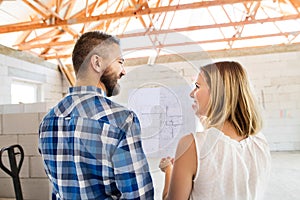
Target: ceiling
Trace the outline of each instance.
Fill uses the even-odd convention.
[[[121,39],[122,47],[126,58],[149,57],[167,54],[196,52],[200,49],[207,52],[230,50],[244,50],[263,47],[300,45],[300,0],[222,0],[218,1],[210,0],[197,1],[183,0],[78,0],[0,0],[0,44],[20,50],[28,51],[52,62],[56,62],[72,73],[71,56],[72,49],[76,40],[82,33],[93,30],[101,30],[117,36]]]

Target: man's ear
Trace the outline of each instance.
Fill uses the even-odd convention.
[[[103,71],[102,64],[103,66],[103,58],[97,55],[93,55],[92,57],[91,55],[91,64],[94,70],[99,73]]]

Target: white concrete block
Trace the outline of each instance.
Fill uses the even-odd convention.
[[[38,133],[39,122],[38,113],[22,113],[20,114],[3,114],[3,134],[29,134]]]
[[[287,97],[286,95],[286,99],[288,100],[284,101],[283,100],[279,103],[280,107],[279,108],[284,110],[288,109],[292,109],[296,107],[297,105],[296,101],[295,101],[289,99],[291,98],[289,94]],[[281,96],[282,99],[284,99],[284,96]]]
[[[6,58],[5,65],[9,67],[19,67],[24,65],[24,61],[23,61],[19,59],[7,56]]]
[[[266,122],[267,125],[272,127],[273,126],[296,126],[300,125],[300,120],[296,118],[292,118],[287,116],[288,117],[283,118],[271,119],[267,119]]]
[[[48,110],[48,106],[46,102],[40,102],[38,103],[24,104],[24,112],[27,113],[33,113],[44,112]]]
[[[5,198],[15,198],[15,194],[14,189],[13,182],[12,178],[0,178],[0,197]]]
[[[294,150],[297,150],[297,152],[300,148],[300,142],[298,141],[294,142],[293,141]]]
[[[25,156],[22,164],[20,174],[19,172],[19,177],[22,178],[28,178],[29,176],[29,157],[27,156]],[[10,171],[11,169],[11,165],[10,167],[9,159],[6,153],[5,152],[5,156],[3,156],[2,161],[5,167],[7,167]],[[7,173],[2,170],[0,170],[0,178],[12,178]],[[16,159],[17,164],[19,164],[19,162],[20,156],[18,155],[17,154]]]
[[[33,134],[35,135],[20,135],[18,136],[19,144],[23,147],[25,154],[25,155],[30,156],[38,156],[40,155],[38,151],[38,134]]]
[[[271,80],[271,84],[274,85],[278,85],[282,86],[283,85],[287,85],[296,84],[296,85],[300,84],[300,80],[299,76],[280,76],[282,77],[277,77],[269,79]]]
[[[41,122],[46,114],[48,113],[46,112],[42,112],[44,113],[39,113],[39,122]]]
[[[5,147],[7,147],[11,145],[18,144],[18,140],[17,135],[2,135],[4,134],[0,135],[0,148]]]
[[[0,64],[1,69],[0,72],[0,76],[1,78],[9,76],[8,75],[8,67],[6,65]]]
[[[11,84],[11,82],[12,78],[7,76],[0,76],[0,85],[3,86]]]
[[[30,158],[30,177],[35,178],[47,178],[47,176],[44,169],[43,161],[41,156],[33,156],[31,157]]]
[[[36,178],[34,179],[21,179],[22,188],[23,192],[23,197],[24,199],[37,200],[44,200],[49,199],[49,192],[50,194],[49,187],[49,183],[48,179],[44,178]]]
[[[11,96],[7,96],[7,93],[6,92],[0,91],[0,95],[2,98],[0,100],[0,104],[7,104],[11,103]],[[1,113],[3,113],[3,106],[1,109]],[[1,86],[0,89],[1,90]]]
[[[293,142],[276,142],[275,144],[276,146],[276,150],[279,151],[294,151],[295,149],[294,150],[294,146]]]
[[[266,134],[268,134],[271,142],[277,143],[281,143],[294,142],[299,141],[298,130],[299,130],[299,126],[294,126],[290,125],[286,126],[277,126],[273,125],[272,127],[266,127],[263,132]]]
[[[0,85],[0,93],[2,97],[11,96],[11,86],[10,82],[8,83],[6,83],[2,85]],[[10,102],[8,103],[6,104],[8,104],[12,103]]]
[[[7,105],[3,106],[3,112],[4,114],[15,113],[24,113],[24,104],[5,104]]]
[[[3,133],[2,128],[2,113],[1,115],[2,111],[1,108],[2,108],[0,105],[0,135]]]

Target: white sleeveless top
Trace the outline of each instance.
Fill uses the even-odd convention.
[[[258,200],[263,199],[263,196],[270,173],[271,167],[271,158],[268,144],[264,136],[260,133],[254,136],[250,136],[240,142],[232,139],[216,128],[210,128],[203,132],[194,134],[197,153],[197,159],[198,165],[193,187],[190,197],[191,200]]]

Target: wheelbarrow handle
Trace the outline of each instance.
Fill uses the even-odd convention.
[[[17,176],[20,172],[24,159],[24,153],[23,149],[20,145],[16,144],[17,145],[13,145],[6,148],[2,148],[0,151],[0,168],[2,169],[13,178]],[[8,151],[8,154],[10,162],[11,170],[10,170],[3,164],[2,160],[2,156],[5,151]],[[20,160],[18,164],[16,162],[15,155],[18,155],[16,154],[21,154],[21,156]],[[15,152],[14,150],[15,148],[19,150],[19,152]]]

